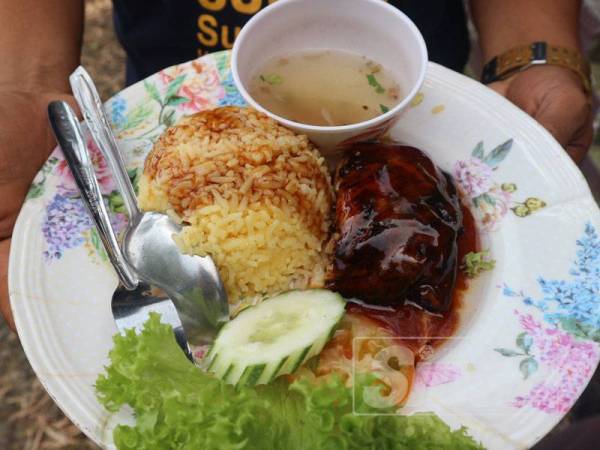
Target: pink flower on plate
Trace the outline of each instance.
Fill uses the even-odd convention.
[[[187,77],[179,89],[176,95],[189,99],[189,101],[181,104],[181,107],[189,113],[197,112],[213,106],[217,100],[225,95],[225,90],[221,83],[218,71],[216,68],[208,64],[203,64],[195,61],[192,65],[195,72]],[[163,84],[167,85],[176,78],[186,72],[182,66],[177,66],[173,68],[166,70],[160,72],[160,79]]]
[[[571,335],[557,328],[545,328],[529,314],[525,315],[515,311],[523,328],[532,340],[530,353],[535,356],[535,360],[545,369],[544,379],[533,387],[529,393],[516,397],[512,403],[516,407],[520,408],[528,406],[550,413],[563,413],[568,411],[578,397],[595,368],[596,363],[600,357],[600,348],[595,342],[577,339]]]
[[[176,78],[184,73],[183,67],[179,65],[163,70],[159,72],[159,78],[162,84],[166,86],[167,85]]]
[[[466,194],[471,198],[475,198],[490,191],[494,185],[492,177],[492,168],[480,159],[476,157],[471,157],[467,160],[460,160],[456,162],[454,169],[454,173],[456,180],[460,185]]]
[[[585,386],[585,381],[579,378],[575,379],[565,374],[561,377],[556,379],[552,379],[536,384],[528,394],[516,397],[512,403],[512,405],[518,408],[529,406],[550,414],[557,413],[567,413],[572,406]]]
[[[558,329],[544,329],[545,336],[534,336],[534,344],[539,349],[540,355],[540,361],[561,372],[591,373],[593,362],[597,361],[599,355],[598,350],[598,346],[594,342],[577,340],[570,335]]]
[[[92,139],[88,138],[87,143],[87,147],[90,152],[98,181],[103,194],[109,194],[116,189],[110,170],[101,152]],[[65,159],[61,158],[55,169],[62,181],[60,187],[63,191],[71,192],[78,191],[72,174]]]
[[[428,363],[424,362],[417,365],[416,376],[415,383],[427,387],[431,387],[443,384],[451,383],[461,376],[462,374],[459,368],[451,364],[435,363]]]
[[[526,331],[531,335],[537,335],[541,333],[542,328],[540,323],[534,319],[531,314],[521,314],[518,310],[514,310],[514,312],[519,318],[520,323],[522,328]]]

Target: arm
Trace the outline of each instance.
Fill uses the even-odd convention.
[[[45,89],[63,92],[69,92],[67,75],[79,64],[83,26],[83,0],[45,0],[41,2],[34,0],[0,0],[0,59],[3,63],[3,68],[0,74],[0,90],[17,88],[34,92]]]
[[[0,0],[0,59],[2,66],[0,73],[0,123],[2,127],[0,134],[0,215],[0,310],[11,326],[7,284],[8,254],[12,229],[30,183],[54,145],[54,140],[49,130],[46,109],[48,102],[55,99],[73,100],[69,93],[68,75],[78,65],[81,47],[83,20],[83,0]]]
[[[479,41],[485,62],[512,47],[536,41],[544,41],[570,48],[579,49],[579,40],[578,31],[581,0],[470,0],[474,23],[479,33]]]
[[[489,85],[531,115],[550,131],[576,161],[580,161],[584,156],[591,143],[592,135],[592,122],[591,107],[579,78],[568,69],[555,66],[544,65],[531,68],[513,75],[509,79]],[[579,16],[581,5],[581,0],[471,0],[471,8],[474,22],[479,33],[479,39],[483,58],[485,62],[511,48],[537,41],[543,41],[560,46],[580,50],[579,35]]]

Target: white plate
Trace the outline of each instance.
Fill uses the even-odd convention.
[[[472,312],[459,329],[458,336],[432,363],[421,365],[409,405],[413,409],[434,411],[454,428],[464,424],[473,436],[492,449],[527,448],[548,432],[574,404],[596,368],[600,355],[600,213],[581,174],[552,137],[524,113],[481,84],[431,63],[423,89],[391,134],[398,140],[425,149],[442,168],[451,171],[472,200],[472,207],[481,226],[483,243],[497,263],[495,269],[474,280],[466,296]],[[12,308],[23,347],[40,380],[64,412],[94,441],[110,448],[109,416],[95,399],[93,383],[105,364],[115,329],[110,310],[110,299],[118,280],[100,248],[93,228],[73,190],[61,153],[56,150],[36,179],[16,225],[11,246],[9,283]],[[130,168],[139,170],[154,138],[179,116],[218,105],[243,103],[231,79],[227,51],[168,69],[122,91],[105,104]],[[113,212],[118,211],[110,179],[103,177],[103,185]],[[125,216],[116,213],[115,222],[123,226]]]

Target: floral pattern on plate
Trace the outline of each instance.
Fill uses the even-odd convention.
[[[520,298],[524,304],[542,313],[544,324],[530,313],[514,310],[523,331],[516,338],[516,348],[495,348],[504,357],[519,358],[519,368],[525,380],[540,368],[544,368],[544,379],[536,384],[529,392],[518,396],[512,401],[512,405],[519,408],[530,406],[548,413],[565,413],[572,406],[593,373],[600,358],[600,239],[596,230],[589,222],[585,227],[583,237],[576,241],[577,258],[570,272],[571,280],[556,280],[539,277],[537,281],[543,296],[537,299],[514,290],[505,284],[502,288],[505,296],[511,298]]]
[[[494,179],[494,172],[508,155],[513,145],[513,140],[509,139],[487,153],[484,149],[484,144],[481,140],[473,150],[469,159],[457,161],[454,166],[454,175],[463,192],[481,214],[483,228],[488,231],[496,230],[500,222],[510,209],[517,217],[524,217],[546,206],[545,202],[535,197],[530,197],[522,202],[514,201],[512,197],[517,188],[516,183],[496,183]]]
[[[423,362],[417,365],[415,384],[427,387],[432,387],[453,382],[459,378],[462,374],[461,369],[455,365],[447,363],[431,362],[433,363]]]
[[[86,247],[90,254],[97,256],[103,261],[108,261],[106,253],[101,243],[100,238],[92,221],[87,213],[67,164],[61,152],[57,151],[52,158],[54,166],[47,172],[56,176],[59,182],[52,198],[46,207],[42,225],[42,231],[46,244],[43,257],[48,261],[62,258],[65,251],[82,246]],[[115,186],[109,171],[107,164],[96,145],[88,137],[87,146],[90,152],[102,193],[115,230],[119,233],[123,231],[127,223],[122,199]],[[136,186],[139,170],[132,170],[129,175]],[[44,191],[45,185],[41,183],[35,189]]]
[[[199,60],[165,69],[152,80],[143,81],[143,85],[146,95],[142,101],[132,104],[124,95],[117,95],[108,103],[107,110],[114,133],[119,140],[153,143],[165,129],[174,124],[181,115],[194,113],[204,109],[226,104],[244,105],[244,101],[235,87],[230,69],[230,53],[219,53],[213,59]],[[87,215],[66,162],[61,153],[57,151],[46,163],[27,194],[29,199],[40,197],[44,192],[47,175],[51,173],[58,176],[60,181],[53,198],[47,205],[42,230],[47,246],[44,255],[47,260],[60,259],[65,251],[83,246],[103,261],[108,261],[96,229]],[[95,168],[115,228],[120,232],[125,228],[127,221],[121,197],[117,191],[103,157],[90,138],[87,144],[92,155]],[[129,170],[132,180],[136,185],[141,168]],[[142,154],[150,148],[146,145],[140,144],[138,148]]]
[[[154,77],[143,82],[143,86],[146,94],[142,101],[130,107],[123,96],[117,95],[110,103],[110,112],[114,131],[119,139],[145,139],[154,142],[163,131],[174,124],[180,116],[192,114],[211,107],[226,105],[237,105],[242,106],[246,103],[235,87],[230,67],[230,53],[220,53],[211,58],[198,60],[164,69]]]

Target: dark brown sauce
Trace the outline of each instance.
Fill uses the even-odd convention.
[[[363,315],[375,320],[380,326],[399,338],[417,354],[417,360],[421,356],[421,352],[424,346],[438,347],[444,340],[433,338],[443,338],[452,336],[456,331],[460,322],[461,310],[464,305],[464,295],[468,287],[468,280],[463,271],[458,270],[449,310],[445,313],[439,314],[432,314],[416,306],[408,304],[386,308],[386,310],[376,309],[368,305],[362,305],[351,302],[348,307],[348,313]],[[458,249],[458,257],[459,265],[467,253],[478,251],[479,240],[474,218],[469,209],[461,204],[463,215],[463,230],[457,239]]]

